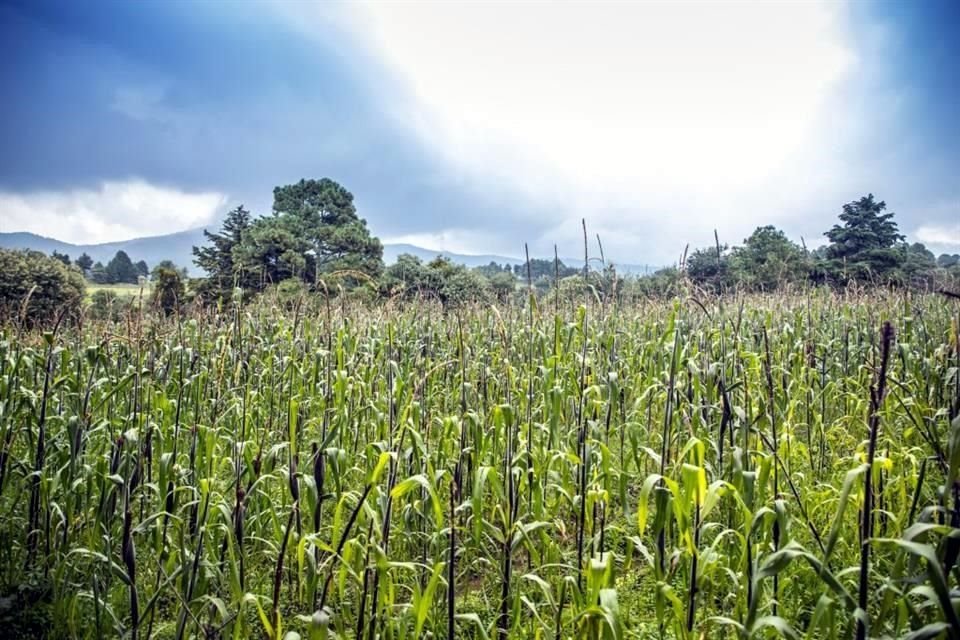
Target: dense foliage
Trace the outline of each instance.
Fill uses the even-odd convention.
[[[91,281],[97,284],[138,284],[140,278],[148,276],[149,270],[148,265],[142,260],[134,263],[125,251],[119,250],[105,267],[101,262],[92,263],[92,259],[83,253],[76,263],[89,277]]]
[[[434,299],[446,306],[457,306],[471,301],[482,302],[488,300],[492,292],[489,282],[503,282],[503,275],[497,274],[488,279],[476,271],[454,263],[444,258],[438,258],[425,265],[419,258],[406,254],[401,254],[395,263],[387,268],[382,279],[383,292],[386,296],[407,299]],[[514,282],[512,275],[506,273],[508,292],[513,292]]]
[[[228,214],[219,233],[204,231],[209,244],[194,248],[195,262],[207,274],[186,293],[208,302],[232,301],[239,291],[244,301],[286,280],[297,280],[313,290],[364,290],[364,297],[422,297],[438,300],[448,307],[470,302],[503,301],[521,296],[521,285],[529,281],[540,296],[581,294],[585,288],[604,298],[671,297],[684,277],[704,292],[769,291],[814,285],[845,286],[854,283],[917,287],[925,290],[956,287],[960,279],[960,258],[944,254],[937,258],[920,243],[906,244],[884,202],[877,202],[872,194],[843,206],[839,224],[824,233],[830,243],[812,252],[790,240],[783,231],[769,225],[759,227],[739,246],[730,247],[717,241],[715,246],[695,249],[676,267],[668,267],[640,277],[622,277],[615,264],[600,261],[590,262],[585,283],[583,265],[570,266],[558,259],[532,258],[513,265],[493,262],[470,270],[443,257],[424,265],[419,258],[405,254],[384,269],[380,242],[368,233],[365,222],[357,216],[352,195],[336,182],[328,179],[308,180],[275,189],[273,215],[255,219],[242,205]]]
[[[322,278],[338,276],[341,281],[351,285],[376,279],[382,271],[382,246],[377,238],[371,236],[364,220],[358,216],[351,193],[333,180],[326,178],[319,180],[306,180],[274,189],[273,215],[254,218],[241,206],[229,213],[220,233],[204,232],[211,245],[194,248],[195,262],[209,277],[198,288],[199,293],[210,300],[230,299],[236,287],[248,293],[260,291],[289,279],[315,284]]]
[[[152,278],[152,298],[154,306],[165,314],[171,314],[178,311],[181,303],[185,300],[185,289],[182,273],[170,264],[161,264],[154,271]]]
[[[937,258],[921,243],[908,244],[899,232],[893,213],[885,213],[886,204],[870,195],[844,205],[839,217],[842,224],[835,225],[824,234],[830,243],[812,252],[791,241],[783,232],[772,226],[760,226],[740,245],[732,249],[717,242],[715,246],[696,249],[687,258],[684,268],[692,281],[707,291],[718,292],[736,289],[752,291],[773,291],[784,287],[823,284],[841,287],[851,283],[905,286],[932,289],[944,286],[955,286],[960,279],[960,264],[946,253]]]
[[[57,258],[47,256],[39,252],[6,250],[0,249],[0,320],[17,321],[29,324],[45,325],[53,322],[61,312],[78,311],[85,292],[85,285],[81,273]]]
[[[4,610],[7,632],[64,637],[283,637],[290,631],[321,637],[702,638],[850,638],[862,619],[864,636],[957,637],[960,521],[960,382],[959,307],[943,297],[820,291],[809,294],[691,300],[623,304],[587,299],[448,309],[425,300],[370,308],[308,295],[284,310],[262,303],[177,318],[139,310],[119,323],[95,322],[54,334],[0,335],[0,586],[19,608]]]

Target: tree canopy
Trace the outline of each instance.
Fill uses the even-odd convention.
[[[182,272],[175,267],[171,261],[167,260],[162,262],[153,270],[153,284],[152,293],[154,305],[166,315],[173,313],[178,310],[185,300],[186,295],[182,277]]]
[[[770,225],[759,227],[745,240],[743,245],[735,248],[731,256],[731,264],[734,278],[743,284],[746,288],[768,290],[775,289],[781,282],[795,282],[806,278],[809,271],[806,255],[800,246],[788,239],[784,232]]]
[[[327,177],[320,180],[302,180],[296,184],[276,187],[274,193],[273,215],[255,220],[245,237],[239,253],[249,269],[260,272],[264,279],[275,282],[291,277],[298,277],[307,282],[314,282],[320,275],[341,271],[354,271],[374,278],[382,272],[382,245],[378,239],[371,236],[364,220],[357,215],[352,194],[339,184]]]
[[[86,253],[84,251],[75,261],[76,266],[80,268],[84,273],[90,270],[94,263],[93,259]]]
[[[887,204],[883,201],[876,201],[872,193],[855,201],[845,204],[839,217],[843,224],[837,224],[824,234],[831,241],[826,250],[827,257],[832,261],[833,271],[843,279],[861,279],[877,276],[882,277],[898,267],[904,258],[903,252],[897,250],[897,245],[906,239],[900,234],[892,212],[884,213]]]
[[[205,230],[204,235],[208,241],[207,245],[193,247],[194,263],[208,275],[200,286],[200,294],[212,298],[229,297],[234,287],[238,286],[244,289],[250,289],[254,283],[249,272],[242,269],[237,254],[246,234],[251,225],[251,213],[241,204],[228,213],[218,234]]]
[[[390,297],[436,299],[449,306],[468,301],[513,300],[527,277],[527,262],[500,265],[496,261],[470,270],[443,257],[426,263],[409,254],[402,255],[384,271],[381,245],[358,215],[351,192],[326,177],[275,188],[272,213],[258,219],[241,206],[228,213],[219,233],[204,231],[208,244],[194,248],[194,261],[208,276],[190,287],[192,291],[210,300],[225,297],[239,286],[247,297],[284,282],[286,292],[306,291],[335,272],[347,289],[361,281],[376,284],[366,290]],[[907,244],[886,204],[870,194],[843,206],[838,223],[824,234],[829,243],[812,252],[792,241],[783,231],[771,225],[758,226],[740,245],[732,247],[719,243],[693,250],[679,268],[669,267],[639,278],[621,278],[613,268],[590,269],[585,280],[582,269],[570,267],[552,258],[530,258],[529,267],[534,289],[543,295],[556,289],[559,295],[583,293],[588,289],[603,299],[628,295],[674,295],[685,278],[703,289],[717,293],[732,289],[770,291],[784,285],[839,284],[866,280],[888,284],[932,284],[936,278],[960,277],[960,256],[941,255],[938,259],[920,243]],[[93,265],[93,273],[110,270]]]
[[[17,317],[21,310],[26,310],[25,320],[31,324],[46,324],[52,321],[61,310],[78,312],[85,292],[84,280],[79,270],[74,267],[66,265],[60,260],[36,251],[22,250],[0,250],[0,314],[6,318]]]
[[[103,270],[107,284],[123,283],[130,284],[137,284],[140,274],[130,258],[125,251],[122,250],[117,252]]]
[[[437,300],[445,306],[456,306],[471,301],[481,302],[489,299],[490,286],[486,278],[477,271],[452,262],[448,258],[440,256],[425,264],[417,257],[407,254],[401,254],[395,263],[387,268],[384,274],[381,287],[384,295],[409,299],[424,298]],[[498,280],[497,295],[502,294],[505,283]]]
[[[248,290],[261,290],[270,284],[296,278],[312,285],[320,278],[333,273],[345,274],[345,282],[356,282],[357,277],[376,279],[383,270],[381,242],[369,233],[365,220],[358,216],[351,193],[338,183],[328,178],[317,180],[302,180],[295,184],[275,187],[272,214],[254,219],[241,205],[229,213],[220,233],[205,232],[209,245],[194,248],[195,263],[208,273],[207,286],[210,293],[221,296],[236,285]]]

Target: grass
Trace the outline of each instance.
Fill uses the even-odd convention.
[[[956,638],[960,539],[960,355],[957,304],[937,297],[884,292],[702,298],[670,301],[525,300],[520,304],[449,311],[430,305],[367,307],[307,297],[290,311],[261,303],[173,320],[134,310],[119,322],[92,321],[25,336],[3,328],[0,340],[0,594],[23,603],[11,628],[25,637],[327,638],[507,637],[511,638],[898,637]]]
[[[146,294],[150,291],[150,282],[143,285],[126,283],[104,284],[99,284],[88,281],[85,286],[89,295],[101,290],[112,291],[120,295],[139,295],[141,287]]]

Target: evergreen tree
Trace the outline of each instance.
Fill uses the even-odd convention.
[[[94,263],[92,259],[88,254],[84,252],[77,258],[75,262],[76,266],[80,268],[82,272],[86,273],[92,268]]]
[[[247,289],[254,284],[250,273],[243,270],[235,255],[251,225],[251,213],[241,205],[227,213],[220,232],[214,234],[204,229],[204,234],[209,244],[193,247],[194,263],[208,275],[200,287],[200,295],[213,298],[229,297],[236,285]]]
[[[232,255],[262,286],[295,277],[311,284],[325,273],[342,272],[377,277],[383,269],[382,246],[378,239],[371,236],[364,220],[357,215],[352,194],[333,180],[325,178],[321,180],[302,180],[297,184],[278,187],[274,190],[273,215],[255,220]],[[347,282],[356,280],[347,276]]]
[[[884,213],[887,204],[882,201],[877,202],[872,193],[868,195],[845,205],[839,217],[843,224],[834,226],[824,234],[830,241],[826,251],[835,276],[841,280],[870,278],[878,276],[885,277],[900,266],[905,257],[903,252],[897,250],[897,245],[906,239],[900,234],[892,212]]]
[[[137,271],[129,257],[123,250],[119,250],[115,255],[108,263],[105,268],[105,274],[107,279],[107,283],[122,283],[135,284],[139,281]]]

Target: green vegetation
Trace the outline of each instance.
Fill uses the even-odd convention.
[[[119,295],[133,285],[98,286],[84,308],[80,268],[36,252],[0,252],[4,273],[0,352],[0,618],[6,636],[93,638],[507,638],[960,638],[960,308],[951,289],[938,296],[924,290],[954,284],[959,261],[904,243],[891,216],[872,196],[847,205],[825,248],[810,253],[772,226],[759,227],[741,246],[697,249],[681,265],[641,278],[623,278],[602,258],[579,270],[556,260],[531,260],[520,270],[494,264],[477,269],[405,255],[384,270],[380,250],[343,187],[324,179],[276,189],[273,216],[255,219],[240,206],[194,255],[210,277],[195,282],[169,261],[156,265],[143,295]],[[110,264],[144,271],[123,255]]]
[[[23,326],[48,325],[55,323],[57,317],[71,312],[75,314],[79,309],[85,293],[85,284],[81,273],[56,257],[49,257],[37,251],[0,250],[0,321],[15,322]]]
[[[461,265],[455,264],[444,258],[438,258],[425,265],[416,257],[404,254],[398,258],[396,263],[387,268],[382,279],[382,293],[386,296],[409,300],[418,299],[436,299],[446,306],[457,306],[472,301],[480,302],[489,300],[493,292],[490,282],[504,282],[499,274],[488,279],[475,270],[471,270]],[[505,296],[513,292],[513,277],[508,275],[510,284]]]
[[[100,291],[111,291],[119,295],[139,295],[141,290],[148,292],[150,289],[150,282],[141,284],[132,284],[128,283],[112,284],[105,284],[87,283],[87,289],[88,295]]]
[[[0,575],[1,619],[23,637],[391,637],[631,638],[768,637],[850,638],[863,637],[957,638],[960,520],[960,354],[957,303],[940,296],[853,291],[704,298],[682,277],[677,300],[622,303],[585,296],[450,308],[423,298],[382,307],[313,295],[306,286],[244,306],[228,305],[217,315],[198,308],[174,316],[135,307],[121,322],[62,323],[55,333],[3,331],[0,341]]]
[[[212,246],[194,248],[195,262],[208,276],[198,289],[208,299],[231,299],[235,288],[239,287],[248,292],[262,291],[285,280],[296,279],[314,285],[322,278],[335,277],[347,287],[375,279],[383,271],[382,246],[377,238],[371,236],[364,220],[357,215],[352,194],[333,180],[326,178],[319,180],[302,180],[295,184],[275,188],[272,215],[254,219],[241,205],[229,213],[219,234],[204,232]]]
[[[136,286],[140,284],[142,279],[146,278],[150,272],[147,263],[143,260],[134,263],[125,251],[119,250],[106,266],[99,262],[94,263],[90,256],[84,253],[74,263],[89,280],[99,288],[109,285],[125,285]],[[68,256],[54,252],[53,257],[63,260],[66,264],[70,264]],[[175,268],[170,261],[162,261],[159,266],[170,268]]]
[[[286,281],[300,282],[309,290],[354,292],[362,298],[423,298],[441,301],[446,307],[523,297],[520,286],[529,282],[539,295],[580,295],[586,287],[605,298],[616,297],[621,301],[648,297],[669,298],[677,293],[681,276],[706,293],[766,291],[822,285],[840,288],[853,284],[909,287],[930,290],[955,287],[960,281],[960,258],[944,254],[937,258],[920,243],[906,244],[884,202],[877,202],[872,194],[843,206],[840,222],[824,234],[830,243],[812,252],[790,240],[781,230],[769,225],[759,227],[739,246],[716,245],[693,250],[677,267],[669,267],[641,277],[622,277],[614,264],[601,259],[590,261],[585,280],[583,267],[568,266],[558,259],[531,258],[520,265],[487,264],[470,270],[441,257],[425,264],[415,256],[405,254],[384,269],[380,242],[369,234],[364,220],[358,217],[351,193],[337,183],[324,177],[274,189],[273,215],[256,218],[241,205],[228,214],[219,233],[204,231],[209,244],[194,248],[195,263],[208,275],[190,284],[184,298],[220,303],[233,301],[238,289],[245,301]]]

